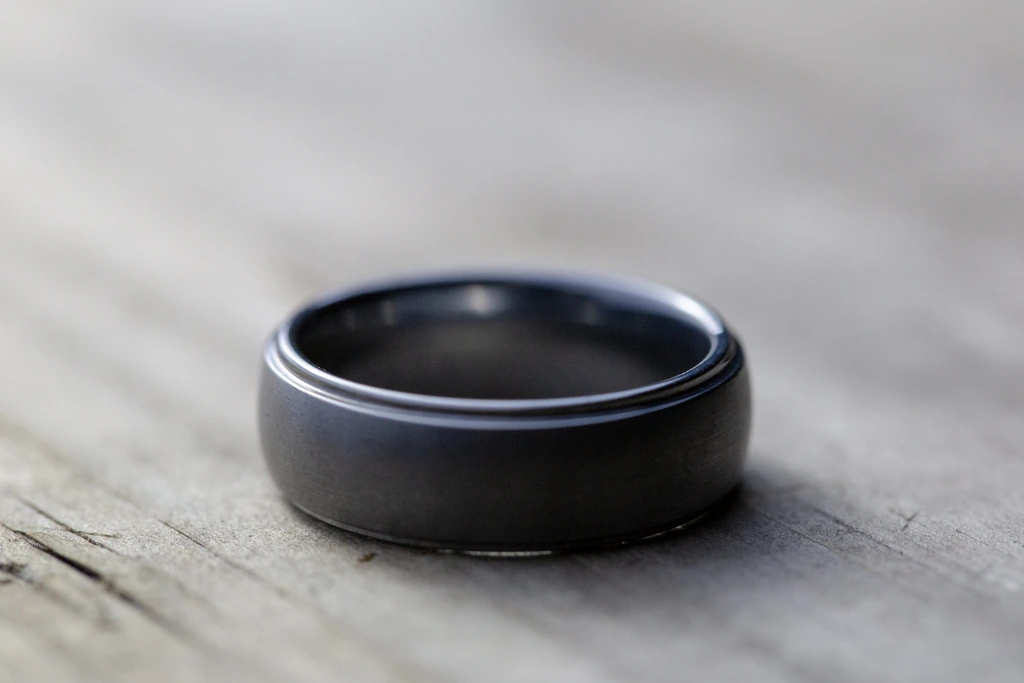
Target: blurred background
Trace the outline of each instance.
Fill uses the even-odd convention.
[[[812,600],[796,576],[817,566],[796,561],[766,593],[716,566],[701,601],[749,640],[710,648],[700,626],[652,617],[650,632],[580,612],[579,636],[596,657],[614,657],[594,644],[607,641],[646,655],[627,660],[651,676],[675,669],[670,651],[643,645],[672,623],[674,643],[690,643],[692,662],[711,650],[770,673],[764,648],[800,663],[815,678],[825,673],[969,675],[983,656],[1019,673],[1005,625],[1024,625],[1022,547],[1024,362],[1024,4],[1015,1],[735,2],[178,2],[7,0],[0,3],[0,355],[4,358],[0,408],[10,434],[33,433],[65,453],[64,464],[266,577],[282,569],[253,538],[285,528],[314,539],[287,552],[351,559],[351,541],[324,541],[284,509],[260,463],[252,415],[260,346],[269,329],[300,301],[322,290],[373,276],[464,266],[513,265],[568,267],[638,275],[686,289],[716,304],[745,341],[754,373],[757,416],[749,482],[753,502],[836,552],[879,567],[887,582],[909,581],[908,556],[934,569],[914,590],[944,596],[950,582],[984,598],[927,606],[884,590],[858,601],[843,569]],[[104,507],[27,454],[8,461],[4,486],[27,496],[60,498],[68,516]],[[401,635],[412,660],[458,678],[474,660],[439,634]],[[486,663],[533,671],[501,650],[498,625],[484,637],[469,627],[457,633]],[[342,581],[297,562],[300,590],[337,599],[334,617],[345,619]],[[777,627],[771,634],[708,597],[734,589]],[[367,638],[388,641],[393,617],[361,602]],[[896,646],[876,630],[879,616],[928,638]],[[435,588],[397,570],[373,590],[413,590]],[[470,593],[433,595],[437,606],[484,610]],[[143,553],[154,540],[126,523],[123,553]],[[873,531],[870,554],[825,518]],[[566,681],[575,675],[560,650],[540,661]],[[604,589],[575,578],[581,609]],[[669,606],[701,612],[684,590]]]
[[[765,3],[435,3],[233,2],[218,3],[8,2],[0,43],[4,246],[27,267],[30,248],[62,253],[81,267],[139,279],[212,317],[276,314],[298,296],[375,273],[463,264],[534,262],[631,272],[696,289],[757,334],[789,334],[795,326],[832,344],[835,317],[865,317],[875,325],[849,326],[870,348],[888,343],[875,326],[885,321],[906,329],[951,324],[997,336],[999,321],[980,314],[976,303],[1018,285],[1024,156],[1024,50],[1020,38],[1024,12],[1019,3],[905,2],[839,7],[788,1]],[[919,306],[939,286],[951,311]]]

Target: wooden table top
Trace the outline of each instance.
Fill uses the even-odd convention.
[[[1024,681],[1024,5],[1018,2],[743,3],[269,3],[11,0],[0,24],[0,671],[10,681],[927,681]],[[321,290],[372,276],[488,264],[568,267],[640,275],[691,291],[715,303],[746,342],[755,387],[755,433],[745,483],[732,509],[696,530],[621,550],[509,561],[430,553],[364,540],[307,519],[284,504],[262,464],[255,432],[255,388],[264,336],[294,305]]]

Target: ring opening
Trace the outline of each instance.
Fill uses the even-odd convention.
[[[297,319],[291,331],[291,344],[304,359],[326,373],[357,383],[383,389],[432,396],[467,399],[525,400],[579,397],[635,389],[675,377],[700,364],[713,348],[712,336],[697,321],[664,303],[641,296],[612,289],[512,282],[474,282],[420,285],[352,296],[308,311]]]

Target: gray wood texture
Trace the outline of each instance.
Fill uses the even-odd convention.
[[[0,23],[0,672],[3,681],[1022,681],[1024,672],[1024,8],[1020,2],[762,3],[396,3],[7,0]],[[755,382],[756,432],[744,488],[731,510],[697,530],[618,551],[508,561],[428,553],[363,540],[307,519],[283,504],[264,470],[255,436],[255,385],[263,336],[299,301],[323,289],[370,276],[489,263],[551,265],[637,274],[688,289],[715,303],[745,339]]]

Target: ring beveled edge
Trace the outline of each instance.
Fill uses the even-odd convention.
[[[272,371],[304,392],[337,402],[376,405],[384,408],[454,415],[507,417],[552,416],[621,411],[699,395],[702,385],[712,381],[716,375],[732,366],[737,355],[743,356],[740,344],[716,310],[696,297],[669,287],[638,278],[605,275],[552,273],[544,271],[509,271],[479,272],[467,271],[385,279],[330,292],[315,298],[292,313],[276,328],[265,346],[264,363]],[[435,286],[483,284],[522,284],[585,288],[630,295],[668,306],[701,329],[711,342],[711,350],[698,364],[677,375],[655,383],[612,393],[549,399],[471,399],[423,395],[365,385],[327,373],[308,361],[293,345],[293,330],[302,320],[319,310],[360,296]]]

